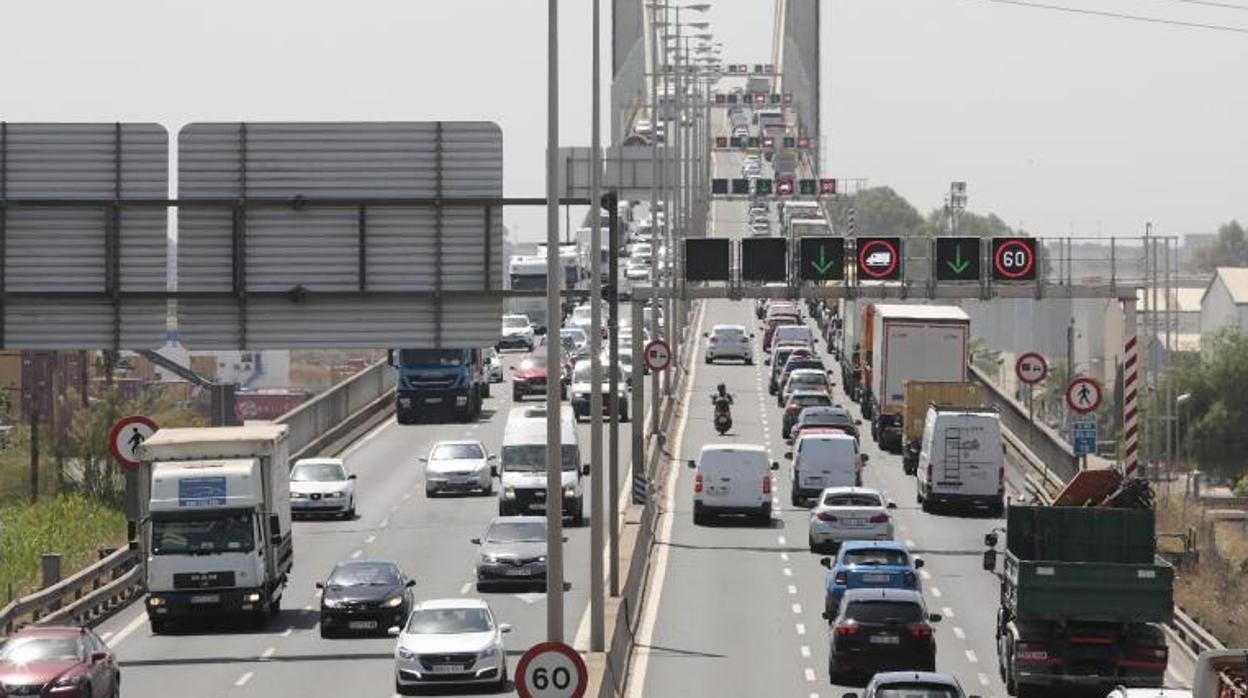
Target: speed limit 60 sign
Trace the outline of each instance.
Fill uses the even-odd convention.
[[[992,239],[992,277],[994,281],[1035,281],[1037,273],[1037,252],[1036,239],[1027,237],[997,237]]]
[[[516,677],[516,688],[521,698],[583,698],[589,681],[587,668],[580,654],[567,645],[557,642],[544,642],[530,648],[521,658],[517,666]]]

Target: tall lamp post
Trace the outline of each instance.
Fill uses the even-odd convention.
[[[1177,424],[1176,427],[1176,451],[1181,463],[1186,464],[1187,460],[1186,456],[1182,449],[1182,426],[1183,406],[1191,400],[1191,392],[1179,394],[1175,400],[1177,408],[1176,413]],[[1185,479],[1185,498],[1190,488],[1190,481]]]

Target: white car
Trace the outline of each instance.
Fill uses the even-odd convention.
[[[500,351],[506,348],[521,348],[531,352],[537,344],[535,331],[532,323],[527,315],[508,314],[503,316],[502,323],[501,339],[496,347]]]
[[[821,391],[831,395],[833,388],[831,380],[825,371],[817,369],[807,369],[803,368],[791,371],[787,381],[778,395],[778,406],[783,407],[795,391]]]
[[[764,223],[750,225],[750,229],[751,235],[755,237],[760,237],[769,236],[771,232],[770,224]]]
[[[644,281],[650,278],[652,267],[651,261],[647,258],[641,259],[634,257],[630,261],[625,271],[626,278],[631,281]]]
[[[743,325],[720,324],[713,327],[710,332],[703,335],[708,339],[704,357],[706,363],[710,364],[717,360],[730,358],[744,361],[748,366],[754,363],[751,340],[752,336]]]
[[[821,492],[810,515],[808,540],[810,551],[815,553],[832,550],[845,540],[893,540],[894,527],[890,510],[897,508],[894,502],[889,501],[877,490],[860,487],[828,487]]]
[[[502,635],[511,632],[510,624],[497,624],[487,603],[478,599],[463,598],[426,601],[415,605],[404,627],[398,631],[395,652],[395,693],[403,694],[423,686],[474,685],[492,685],[500,692],[508,688],[508,671]]]
[[[495,383],[501,383],[504,379],[504,369],[501,357],[495,348],[491,347],[485,349],[486,355],[488,382]]]
[[[647,136],[651,134],[652,130],[652,126],[650,121],[645,119],[640,119],[635,122],[634,128],[634,132],[640,135]]]
[[[594,389],[591,373],[591,361],[585,360],[576,363],[573,372],[571,391],[572,395],[571,404],[575,418],[578,422],[591,417],[591,397]],[[619,410],[619,421],[626,423],[629,419],[629,403],[627,385],[622,374],[615,390],[615,403]],[[611,402],[610,377],[606,370],[607,366],[602,366],[599,387],[603,395],[603,415],[609,415],[612,408]]]
[[[346,519],[354,519],[356,514],[355,489],[356,475],[348,472],[341,458],[305,458],[297,461],[290,472],[291,515],[310,514],[329,514],[340,515]]]
[[[481,441],[443,441],[435,443],[428,456],[420,459],[424,466],[426,496],[431,498],[441,493],[455,491],[461,492],[478,491],[487,495],[493,495],[493,475],[490,463],[495,457],[488,453]]]

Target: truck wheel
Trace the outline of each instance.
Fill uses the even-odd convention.
[[[167,634],[169,632],[170,626],[169,622],[164,619],[157,619],[153,618],[149,620],[151,632],[155,635]]]
[[[491,381],[487,380],[484,384],[482,388],[482,398],[491,398]]]
[[[513,402],[521,402],[524,397],[523,393],[520,391],[518,387],[513,386]]]
[[[624,401],[620,409],[620,413],[619,422],[629,422],[629,407],[627,401]]]

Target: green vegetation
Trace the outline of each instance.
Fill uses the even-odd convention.
[[[947,234],[947,219],[944,209],[934,209],[925,217],[903,197],[889,187],[872,187],[861,191],[849,197],[832,200],[828,205],[831,216],[843,226],[847,226],[849,207],[853,207],[855,216],[855,230],[858,234],[901,237],[922,236],[932,236]],[[958,214],[957,235],[985,237],[1016,234],[1005,222],[994,214],[980,215],[965,210]]]
[[[1248,234],[1237,220],[1233,220],[1219,227],[1216,240],[1211,244],[1197,249],[1189,265],[1191,271],[1204,272],[1211,272],[1217,267],[1237,267],[1248,266]]]
[[[1227,329],[1212,337],[1208,355],[1200,362],[1190,362],[1174,371],[1168,379],[1174,381],[1174,395],[1190,393],[1191,397],[1182,407],[1181,440],[1184,450],[1201,471],[1233,482],[1248,475],[1248,464],[1242,456],[1248,451],[1248,431],[1242,427],[1248,420],[1248,336]]]
[[[0,508],[0,593],[6,594],[6,600],[22,596],[38,587],[41,571],[41,554],[58,553],[62,555],[62,575],[67,576],[99,559],[97,549],[104,546],[116,546],[124,543],[126,531],[125,517],[116,509],[75,494],[63,494],[32,504],[13,505]]]

